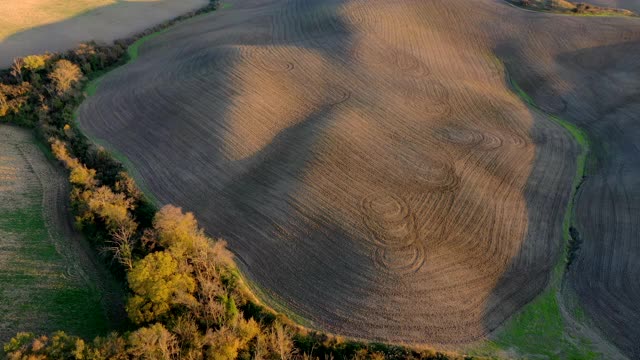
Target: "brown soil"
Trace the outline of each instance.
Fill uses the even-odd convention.
[[[462,1],[448,0],[392,2],[379,0],[317,1],[255,1],[234,2],[230,9],[192,19],[145,43],[137,61],[109,74],[79,112],[81,125],[89,134],[108,143],[131,160],[152,192],[163,202],[175,203],[195,212],[211,235],[225,237],[248,277],[271,296],[270,303],[287,307],[321,329],[361,338],[412,343],[457,344],[484,337],[544,289],[562,250],[561,224],[575,170],[577,145],[563,129],[541,114],[530,111],[510,89],[494,53],[506,61],[515,78],[543,108],[586,127],[591,136],[608,145],[607,134],[588,127],[607,111],[610,117],[600,128],[634,127],[630,121],[637,96],[638,65],[630,56],[640,52],[640,22],[630,18],[578,18],[524,11],[497,0]],[[608,186],[625,188],[605,199],[595,174],[584,185],[577,212],[593,214],[598,221],[579,221],[584,232],[610,232],[606,245],[590,234],[579,255],[575,286],[606,280],[580,267],[597,266],[611,276],[630,277],[618,290],[629,300],[638,299],[638,271],[637,220],[637,191],[610,176],[638,174],[633,138],[638,132],[631,129],[617,145],[628,163],[613,162],[616,172],[602,172]],[[622,329],[612,339],[629,355],[639,354],[626,342],[640,334],[631,319],[640,314],[625,299],[610,302],[622,316],[614,321],[596,305],[607,296],[605,290],[581,299],[603,329],[614,324]],[[597,51],[606,44],[617,44],[616,58]],[[613,206],[616,211],[601,212],[602,206]],[[621,257],[620,266],[605,265]],[[595,83],[600,97],[590,96]]]
[[[77,46],[80,42],[93,40],[107,42],[132,35],[149,27],[206,5],[209,0],[46,0],[2,0],[0,6],[0,68],[7,68],[15,57],[41,53],[63,51]]]

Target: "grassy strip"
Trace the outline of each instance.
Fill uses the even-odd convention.
[[[138,60],[141,46],[150,40],[166,32],[176,24],[173,24],[164,28],[141,37],[131,44],[127,49],[126,55],[122,61],[107,69],[93,74],[84,86],[83,91],[86,97],[95,95],[104,76],[114,69],[131,63]],[[157,207],[161,207],[161,202],[150,190],[144,179],[125,155],[115,149],[102,139],[90,136],[83,132],[83,135],[87,137],[91,142],[109,150],[109,153],[118,161],[123,164],[128,173],[134,178],[138,186],[143,192],[148,200]],[[81,129],[78,119],[78,109],[76,109],[73,116],[74,127]],[[183,20],[196,18],[207,14],[207,12]],[[221,8],[226,8],[228,4],[222,4]],[[212,5],[216,1],[211,1]]]
[[[97,335],[104,335],[110,328],[101,303],[101,293],[96,286],[84,282],[79,278],[70,278],[65,275],[69,261],[57,251],[53,241],[61,240],[50,238],[57,232],[49,230],[43,214],[42,188],[30,188],[25,194],[19,194],[21,201],[10,210],[6,208],[0,212],[0,246],[4,236],[14,242],[2,245],[7,261],[0,268],[0,284],[7,286],[0,290],[0,323],[9,324],[28,323],[33,330],[50,331],[61,329],[91,338]],[[35,146],[41,147],[41,143],[35,142]]]
[[[129,59],[127,63],[134,61],[139,57],[139,50],[142,45],[148,41],[167,31],[170,28],[166,28],[159,31],[148,35],[141,38],[136,41],[128,47],[127,52]]]
[[[587,158],[590,148],[590,143],[587,134],[575,125],[557,116],[545,112],[537,106],[531,97],[509,76],[510,83],[520,97],[528,104],[537,111],[543,114],[551,120],[564,128],[576,141],[581,149],[576,160],[576,173],[573,179],[572,184],[570,198],[563,220],[563,242],[565,245],[565,257],[564,261],[557,264],[554,270],[554,280],[557,282],[561,281],[562,276],[567,259],[569,242],[571,238],[570,229],[574,216],[574,210],[576,198],[576,193],[586,174],[586,168]]]
[[[573,137],[581,148],[576,160],[576,172],[573,178],[570,197],[565,212],[562,225],[562,245],[564,249],[564,255],[554,267],[549,287],[521,311],[506,322],[502,329],[496,333],[496,339],[486,343],[477,350],[477,354],[493,354],[514,348],[521,354],[543,355],[550,359],[594,359],[600,356],[592,350],[588,340],[579,338],[571,338],[566,332],[565,324],[559,307],[560,289],[569,254],[569,245],[571,237],[569,230],[574,218],[574,210],[577,191],[585,176],[587,157],[590,147],[590,143],[585,132],[573,124],[557,116],[549,114],[542,110],[526,92],[507,74],[509,83],[519,97],[533,109],[559,125]],[[578,306],[574,311],[583,318],[578,321],[584,321],[584,312]]]
[[[22,199],[29,199],[29,207],[18,210],[0,213],[0,230],[4,233],[12,234],[19,243],[11,258],[0,271],[0,283],[7,285],[7,289],[0,292],[0,309],[4,309],[0,315],[2,321],[22,323],[22,321],[34,322],[29,326],[44,327],[40,330],[51,331],[61,329],[91,338],[100,335],[104,335],[110,329],[108,321],[100,303],[101,295],[97,288],[68,278],[64,276],[67,260],[57,252],[48,235],[47,227],[42,215],[41,194],[33,194]]]
[[[276,294],[261,286],[257,283],[251,280],[239,271],[238,270],[237,274],[247,287],[256,301],[261,305],[276,313],[284,314],[289,319],[293,321],[298,325],[310,329],[317,329],[313,322],[299,315],[291,310],[283,301],[279,300]]]
[[[142,37],[137,40],[127,48],[127,55],[124,61],[117,64],[113,67],[94,75],[85,85],[83,91],[87,97],[94,96],[98,89],[100,83],[107,74],[114,69],[131,63],[139,58],[139,50],[142,45],[148,41],[167,31],[170,27]],[[132,175],[140,189],[144,192],[146,197],[156,206],[160,206],[160,202],[149,189],[143,178],[135,169],[133,165],[126,156],[116,150],[103,140],[89,135],[83,132],[92,142],[108,149],[112,156],[117,160],[124,165],[128,173]],[[80,128],[78,117],[78,109],[75,110],[73,118],[75,127]]]

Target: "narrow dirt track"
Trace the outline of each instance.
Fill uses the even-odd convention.
[[[270,302],[286,306],[318,327],[345,335],[378,340],[436,344],[464,343],[485,336],[544,289],[562,250],[561,224],[575,170],[576,144],[563,129],[538,113],[530,111],[508,87],[504,72],[494,54],[507,60],[510,68],[524,63],[531,72],[514,72],[515,77],[532,91],[532,74],[546,75],[553,86],[541,86],[534,96],[550,112],[566,112],[569,101],[562,96],[572,85],[558,62],[585,48],[616,42],[632,53],[640,48],[625,38],[640,39],[640,22],[628,19],[590,19],[525,12],[495,0],[463,1],[342,1],[233,1],[231,8],[185,22],[143,45],[139,60],[111,73],[103,80],[97,93],[80,107],[80,124],[89,134],[108,143],[131,160],[159,201],[175,203],[195,212],[210,233],[228,240],[246,274],[271,296]]]

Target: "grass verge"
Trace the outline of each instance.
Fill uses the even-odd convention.
[[[574,337],[569,334],[559,305],[562,281],[568,260],[570,239],[570,231],[574,218],[574,208],[576,200],[576,194],[585,176],[587,159],[590,149],[590,144],[587,134],[577,126],[559,117],[545,112],[536,103],[508,74],[505,67],[509,84],[520,98],[532,108],[563,128],[568,134],[572,136],[581,149],[576,159],[576,172],[573,178],[570,197],[564,215],[562,225],[562,245],[564,250],[563,255],[554,267],[549,285],[547,289],[519,312],[510,318],[496,334],[494,339],[487,342],[474,351],[482,355],[514,350],[521,355],[532,356],[544,356],[550,359],[591,359],[600,358],[599,354],[595,352],[587,339]],[[576,321],[585,322],[584,311],[575,303],[574,313],[582,315],[575,318]]]
[[[111,67],[102,71],[92,74],[88,81],[84,86],[83,91],[86,97],[95,95],[105,75],[111,71],[122,66],[129,64],[137,60],[139,56],[140,47],[150,40],[158,36],[172,28],[176,23],[141,37],[131,44],[127,49],[127,53],[123,60]],[[102,139],[90,136],[85,131],[81,132],[94,143],[108,150],[111,155],[117,160],[124,165],[127,171],[135,180],[138,186],[149,200],[158,208],[162,205],[158,198],[151,192],[144,179],[125,155],[119,152]],[[81,129],[78,119],[78,109],[76,109],[73,116],[73,120],[74,124],[77,128]],[[190,20],[207,14],[205,12],[183,20]],[[226,8],[228,4],[222,4],[221,9]],[[217,2],[213,0],[209,3],[214,4]]]
[[[95,95],[100,83],[106,74],[118,67],[131,63],[139,58],[139,48],[146,42],[166,31],[171,27],[141,37],[133,43],[127,48],[127,55],[124,61],[115,65],[115,66],[104,71],[94,74],[85,85],[83,91],[87,97]],[[112,156],[124,165],[128,173],[133,176],[137,184],[144,193],[147,198],[156,206],[161,206],[160,202],[149,189],[141,175],[136,171],[133,165],[126,156],[112,148],[106,141],[89,135],[85,132],[83,132],[92,142],[104,148],[108,149]],[[78,109],[76,109],[73,118],[76,127],[80,128],[78,117]]]
[[[56,225],[48,224],[44,217],[43,190],[33,178],[23,180],[27,186],[24,191],[9,190],[3,195],[5,199],[12,199],[8,205],[0,203],[0,257],[5,258],[0,263],[0,284],[4,284],[0,291],[0,336],[2,341],[6,340],[18,330],[49,332],[60,329],[78,334],[89,338],[105,334],[110,328],[110,324],[103,309],[100,290],[92,284],[87,282],[70,268],[68,259],[57,250],[56,243],[64,245],[61,239],[51,238],[58,232],[48,227]],[[13,329],[18,325],[27,325],[27,328]],[[40,146],[36,141],[33,146]],[[30,177],[37,176],[30,172]]]

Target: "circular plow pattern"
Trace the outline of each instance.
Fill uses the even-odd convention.
[[[373,259],[376,265],[389,273],[397,275],[418,271],[424,262],[424,250],[418,239],[418,234],[414,216],[406,203],[399,197],[385,193],[373,193],[362,200],[363,220],[370,233],[369,238],[375,246]]]
[[[139,59],[108,74],[78,112],[82,129],[125,155],[160,202],[173,203],[194,212],[210,235],[226,239],[247,278],[278,298],[264,301],[288,308],[319,328],[343,335],[402,343],[460,344],[486,337],[545,289],[553,269],[562,257],[562,224],[571,191],[578,148],[570,134],[543,113],[530,108],[510,87],[504,63],[510,74],[543,110],[589,123],[595,136],[614,131],[620,137],[638,138],[638,131],[619,132],[638,122],[619,120],[638,113],[633,98],[638,61],[623,54],[638,52],[638,26],[630,19],[601,19],[551,15],[525,11],[491,0],[390,1],[386,0],[254,0],[179,24],[142,45]],[[606,267],[616,255],[634,254],[634,191],[629,187],[593,197],[602,188],[585,186],[579,197],[598,200],[596,205],[578,201],[575,209],[586,216],[581,207],[618,204],[615,211],[591,214],[600,221],[593,231],[619,226],[625,229],[598,252],[593,249],[582,253],[605,262],[576,261],[581,270],[591,265],[611,275],[629,273],[628,279],[638,278],[634,267]],[[601,146],[616,155],[617,173],[633,184],[633,146]],[[594,295],[592,310],[605,298],[629,310],[637,288],[628,287],[621,297]],[[601,324],[623,324],[629,340],[634,334],[630,312],[612,322],[600,316]],[[592,55],[610,64],[602,74],[590,70]],[[627,214],[629,221],[614,222],[613,214]],[[595,275],[589,275],[578,289],[582,292]],[[597,184],[611,186],[618,180],[610,178]]]

